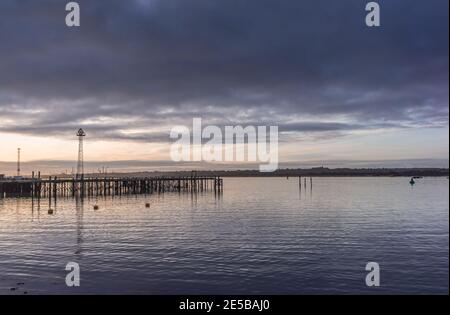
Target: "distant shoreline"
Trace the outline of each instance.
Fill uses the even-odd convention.
[[[174,176],[184,177],[199,176],[240,177],[449,177],[449,168],[407,168],[365,169],[335,168],[337,169],[321,168],[312,168],[310,169],[281,169],[271,173],[262,173],[257,170],[230,170],[226,171],[222,170],[172,171],[124,172],[116,172],[104,174],[86,174],[87,177],[151,177]],[[61,177],[69,177],[66,175],[61,175]]]
[[[378,169],[370,168],[363,168],[359,169],[353,168],[320,168],[298,169],[280,169],[271,173],[263,173],[256,170],[203,170],[181,171],[150,171],[128,172],[94,173],[86,173],[85,177],[93,178],[126,177],[184,177],[199,176],[212,177],[216,176],[221,177],[449,177],[449,168],[382,168]],[[72,178],[74,175],[60,173],[51,175],[43,173],[41,177],[45,178],[51,176],[61,178]],[[27,173],[24,177],[30,177]]]

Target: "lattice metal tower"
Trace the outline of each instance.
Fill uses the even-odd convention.
[[[83,140],[86,135],[86,134],[83,129],[79,129],[77,136],[79,140],[78,160],[76,178],[78,180],[83,180],[84,178],[84,159],[83,144]]]

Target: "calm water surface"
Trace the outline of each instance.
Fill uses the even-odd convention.
[[[196,195],[172,193],[160,195],[88,199],[58,199],[54,214],[48,215],[48,200],[41,200],[40,205],[30,199],[0,199],[0,294],[114,293],[157,294],[250,294],[444,293],[448,295],[449,281],[449,183],[447,178],[424,178],[411,188],[407,178],[315,178],[311,190],[309,184],[300,191],[297,178],[285,179],[232,178],[224,180],[225,190],[222,196],[206,193]],[[365,287],[365,264],[371,260],[381,265],[381,288]],[[66,264],[72,261],[81,265],[81,288],[65,287]],[[100,210],[93,211],[94,204],[99,204]],[[146,201],[151,203],[151,208],[145,208]]]

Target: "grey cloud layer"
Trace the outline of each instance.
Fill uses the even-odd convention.
[[[0,132],[39,133],[66,136],[83,121],[94,136],[115,139],[163,141],[167,130],[162,130],[172,124],[185,123],[197,116],[218,124],[254,122],[280,124],[280,130],[301,132],[344,131],[379,128],[436,127],[448,126],[448,0],[412,1],[379,1],[382,8],[382,27],[376,30],[367,28],[364,23],[366,1],[358,0],[331,1],[327,0],[290,1],[286,0],[163,0],[103,1],[79,0],[82,10],[82,28],[70,29],[64,26],[64,7],[67,1],[57,0],[28,1],[2,0],[0,4],[0,120]],[[132,128],[150,127],[163,129],[130,136],[122,131]],[[311,122],[299,123],[295,118],[308,116]]]

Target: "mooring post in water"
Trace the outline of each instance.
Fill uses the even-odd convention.
[[[38,172],[38,197],[40,200],[41,196],[42,183],[41,180],[41,174],[39,170]]]
[[[57,178],[55,175],[54,179],[53,190],[54,197],[56,198],[57,192]]]
[[[35,177],[34,179],[35,175],[33,170],[32,172],[32,176],[31,187],[31,194],[33,200],[35,193]]]
[[[47,191],[48,191],[49,204],[51,207],[51,197],[52,193],[51,188],[51,176],[49,176],[48,183]]]

